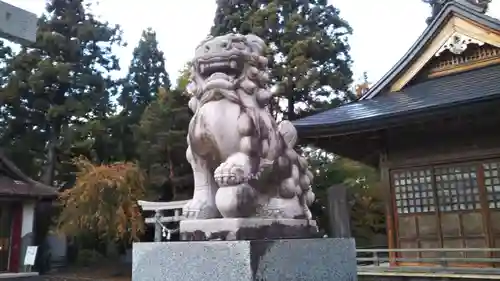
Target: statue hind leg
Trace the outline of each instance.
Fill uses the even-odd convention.
[[[187,160],[191,165],[193,171],[194,183],[194,191],[193,198],[183,207],[183,215],[188,219],[203,219],[220,218],[221,216],[215,203],[215,196],[218,186],[213,177],[206,161],[193,153],[191,146],[188,146],[186,153]]]

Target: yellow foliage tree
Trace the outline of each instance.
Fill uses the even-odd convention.
[[[359,83],[355,85],[355,94],[357,98],[359,98],[363,96],[369,89],[370,91],[371,84],[368,80],[368,76],[366,71],[365,73],[364,71],[362,81]]]
[[[137,241],[144,230],[144,222],[137,201],[145,195],[144,182],[144,177],[139,167],[131,163],[116,163],[109,165],[94,165],[87,158],[81,157],[74,160],[78,169],[75,186],[63,192],[59,198],[63,208],[58,220],[58,229],[68,235],[77,235],[87,230],[96,233],[102,238],[108,240],[122,240]]]

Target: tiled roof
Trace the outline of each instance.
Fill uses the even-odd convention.
[[[493,30],[500,30],[500,20],[481,13],[472,7],[475,7],[466,1],[449,1],[434,20],[423,32],[414,44],[393,68],[381,78],[378,82],[374,84],[360,100],[370,99],[382,93],[387,85],[398,76],[400,72],[408,66],[413,60],[429,43],[442,28],[443,25],[451,14],[457,14],[467,19],[482,25]]]
[[[51,197],[56,196],[56,190],[53,188],[47,187],[43,185],[39,184],[33,184],[27,183],[23,181],[15,180],[9,177],[4,176],[0,176],[0,196],[11,196],[44,197]]]
[[[414,85],[395,93],[389,93],[385,96],[355,102],[322,112],[293,122],[299,132],[302,132],[321,127],[328,127],[346,125],[353,125],[364,122],[402,116],[429,110],[453,106],[466,103],[496,98],[500,98],[500,65],[493,66],[434,79],[430,80]]]
[[[31,197],[56,197],[58,193],[57,189],[38,182],[30,178],[26,175],[12,162],[8,159],[0,151],[0,197],[12,196]]]

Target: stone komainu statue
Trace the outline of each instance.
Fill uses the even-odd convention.
[[[192,96],[189,102],[189,107],[194,113],[189,126],[187,140],[189,145],[186,154],[194,173],[194,195],[183,211],[187,219],[233,218],[250,217],[294,219],[311,219],[311,214],[308,208],[315,198],[310,186],[314,175],[308,170],[308,162],[294,150],[297,139],[297,132],[290,121],[282,121],[278,125],[266,107],[272,96],[267,84],[269,80],[267,66],[269,61],[265,56],[266,43],[256,35],[227,34],[223,36],[208,38],[197,47],[191,70],[191,81],[187,90]]]

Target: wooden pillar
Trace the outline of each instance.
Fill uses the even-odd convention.
[[[397,213],[394,207],[394,200],[393,193],[391,189],[390,171],[386,164],[387,160],[387,153],[381,153],[379,162],[380,176],[380,185],[379,189],[383,194],[385,205],[386,224],[386,228],[388,243],[388,248],[389,250],[397,248],[397,231],[395,222]],[[398,264],[394,261],[397,257],[395,252],[389,252],[389,262],[391,266]]]
[[[9,268],[9,272],[18,272],[20,267],[21,243],[22,220],[23,212],[21,203],[15,203],[12,207],[12,219],[11,240],[10,251]]]
[[[347,187],[342,184],[332,186],[328,190],[328,206],[330,222],[331,237],[342,238],[347,238],[351,237],[350,220],[350,214],[348,205],[347,200]]]

